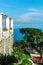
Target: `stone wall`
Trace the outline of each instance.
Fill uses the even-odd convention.
[[[11,55],[13,51],[13,35],[9,36],[7,39],[3,39],[1,42],[0,40],[0,54],[6,55],[4,54],[9,55]]]
[[[8,54],[12,54],[13,51],[13,19],[4,14],[0,14],[0,54],[6,55],[5,54],[8,55]],[[11,22],[9,23],[9,22]],[[10,25],[9,24],[10,24]],[[5,27],[4,27],[5,26]]]
[[[9,53],[9,38],[5,39],[2,40],[3,48],[3,55],[6,55],[4,54],[8,55]]]
[[[0,54],[4,53],[3,52],[3,48],[2,39],[0,42]]]
[[[10,41],[9,48],[9,54],[12,54],[13,52],[13,33],[10,37]]]

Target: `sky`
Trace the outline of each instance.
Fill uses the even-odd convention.
[[[13,18],[14,20],[14,28],[28,27],[42,28],[43,28],[43,0],[0,0],[0,13],[3,13]]]

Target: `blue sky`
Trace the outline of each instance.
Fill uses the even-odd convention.
[[[14,26],[15,28],[22,27],[30,27],[43,28],[43,0],[0,0],[0,12],[2,12],[8,15],[8,16],[12,16],[10,17],[14,18]]]

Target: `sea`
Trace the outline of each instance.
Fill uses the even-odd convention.
[[[22,40],[23,38],[23,36],[20,31],[20,28],[14,28],[14,41]]]
[[[24,39],[23,38],[23,36],[20,31],[20,28],[14,28],[14,42],[20,40]],[[39,29],[43,31],[43,28],[41,28]]]

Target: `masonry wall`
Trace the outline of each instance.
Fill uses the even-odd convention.
[[[2,54],[3,50],[2,38],[2,15],[0,15],[0,54]]]
[[[12,36],[14,35],[11,35],[10,38],[9,50],[9,51],[10,56],[13,52],[13,37]]]
[[[10,55],[12,51],[13,53],[13,19],[11,19],[10,23],[11,21],[10,32],[10,45],[9,49],[9,53]]]
[[[4,54],[9,55],[11,55],[13,51],[13,20],[11,20],[11,30],[9,27],[9,17],[6,17],[6,30],[2,30],[2,16],[4,15],[0,15],[0,54],[6,55]]]

